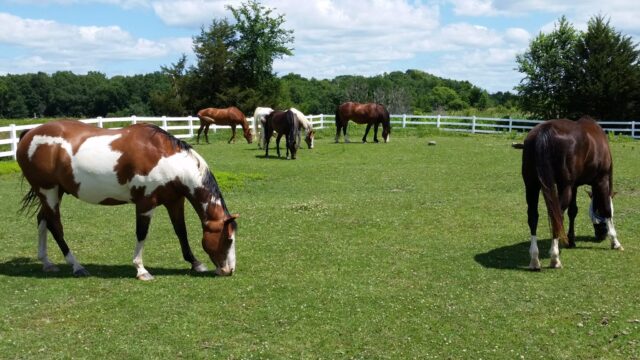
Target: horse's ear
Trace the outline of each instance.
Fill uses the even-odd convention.
[[[231,214],[224,219],[224,223],[227,224],[233,221],[239,217],[239,214]]]
[[[593,199],[593,195],[591,191],[587,190],[585,190],[585,191],[591,199],[592,197]]]

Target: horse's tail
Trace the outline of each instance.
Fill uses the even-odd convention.
[[[564,246],[568,246],[568,240],[563,225],[563,213],[556,180],[556,171],[553,161],[553,157],[560,155],[559,149],[555,149],[552,143],[553,130],[549,127],[545,127],[537,134],[535,144],[535,156],[536,170],[547,209],[554,238],[558,238]]]
[[[342,122],[340,116],[340,107],[339,105],[336,109],[335,116],[335,124],[337,129],[340,129]]]
[[[18,213],[29,215],[35,214],[40,210],[41,204],[37,195],[36,191],[31,187],[27,193],[26,193],[22,199],[22,205],[18,211]]]

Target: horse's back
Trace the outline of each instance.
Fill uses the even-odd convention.
[[[347,102],[340,105],[339,110],[340,116],[344,121],[351,120],[357,123],[363,124],[372,122],[373,121],[386,121],[388,117],[388,113],[382,104],[372,103],[365,103]]]
[[[197,115],[200,119],[205,121],[212,122],[219,125],[230,125],[241,124],[247,120],[241,110],[236,107],[232,106],[227,108],[206,108],[198,111]]]

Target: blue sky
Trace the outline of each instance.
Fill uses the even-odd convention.
[[[372,75],[398,70],[419,69],[442,77],[469,81],[492,92],[512,90],[522,77],[516,70],[515,55],[526,50],[530,40],[540,32],[549,31],[560,16],[565,15],[579,29],[585,29],[587,20],[593,15],[600,14],[610,17],[612,26],[639,42],[640,35],[640,1],[600,0],[569,1],[557,0],[527,0],[523,1],[489,0],[438,0],[428,1],[406,0],[266,0],[261,3],[284,15],[287,20],[285,27],[295,31],[294,56],[276,60],[273,68],[281,75],[293,72],[309,78],[331,78],[343,74]],[[191,38],[215,18],[231,17],[224,5],[238,6],[242,1],[226,0],[0,0],[0,74],[68,70],[78,73],[101,71],[109,76],[140,74],[159,70],[161,65],[170,65],[184,52],[192,61]]]

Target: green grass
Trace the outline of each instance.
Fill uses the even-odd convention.
[[[134,209],[130,206],[96,207],[66,196],[61,207],[68,244],[93,276],[85,279],[75,279],[65,264],[59,274],[44,274],[37,259],[36,220],[16,213],[25,190],[18,174],[0,176],[0,247],[0,358],[371,358],[627,359],[640,358],[640,249],[638,231],[640,224],[640,149],[635,142],[614,142],[616,226],[625,252],[610,251],[608,242],[594,242],[587,214],[587,194],[579,195],[578,248],[561,252],[564,269],[528,273],[528,233],[523,186],[519,175],[521,153],[511,148],[512,136],[446,136],[435,132],[394,130],[390,144],[334,144],[331,130],[320,132],[315,150],[300,149],[297,161],[262,158],[263,152],[243,141],[228,146],[224,131],[212,136],[212,144],[195,146],[220,180],[230,212],[238,212],[237,274],[229,278],[190,275],[165,211],[156,211],[144,254],[145,265],[157,279],[147,283],[136,280],[131,260],[135,243]],[[187,213],[192,246],[198,258],[207,259],[199,245],[199,228],[193,211]],[[542,217],[539,233],[543,266],[548,266],[549,229]],[[56,263],[64,262],[54,242],[50,241],[50,255]],[[352,141],[362,136],[364,127],[349,126]],[[437,146],[426,146],[429,140],[437,140]]]

